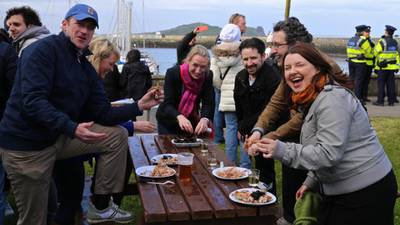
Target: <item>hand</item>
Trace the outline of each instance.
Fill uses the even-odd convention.
[[[208,121],[209,123],[208,119],[204,118],[201,118],[197,125],[195,129],[195,133],[196,135],[200,135],[202,133],[206,132],[208,127]]]
[[[87,122],[85,123],[79,123],[75,131],[75,137],[82,141],[82,142],[89,143],[95,143],[93,142],[104,140],[108,135],[105,133],[98,133],[90,131],[89,128],[95,123],[93,122]]]
[[[177,118],[179,125],[181,129],[182,130],[187,132],[191,134],[193,133],[193,128],[191,123],[186,117],[181,114],[177,116]]]
[[[297,190],[296,195],[296,200],[299,199],[301,199],[302,198],[304,193],[307,191],[308,191],[308,187],[305,185],[303,185]]]
[[[253,134],[249,137],[246,135],[244,146],[245,151],[250,155],[253,156],[258,155],[257,146],[255,145],[254,144],[258,142],[260,140],[261,136],[262,135],[258,132],[253,132]]]
[[[156,128],[155,124],[149,121],[134,121],[133,123],[135,131],[137,131],[147,133],[155,132]]]
[[[157,89],[150,89],[138,102],[138,106],[141,111],[150,109],[154,106],[162,102],[164,98],[164,94],[163,90]]]
[[[277,141],[272,139],[267,138],[262,138],[258,143],[257,141],[256,145],[259,151],[263,153],[263,157],[266,158],[272,158],[273,154],[276,149],[277,143]]]

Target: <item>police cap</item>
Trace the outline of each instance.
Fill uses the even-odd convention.
[[[392,31],[393,32],[397,30],[396,28],[390,25],[385,25],[387,31]]]
[[[369,32],[370,30],[370,26],[364,25],[359,25],[355,27],[356,31],[357,32],[361,32],[365,31]]]

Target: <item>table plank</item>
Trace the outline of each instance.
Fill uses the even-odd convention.
[[[157,185],[159,189],[164,203],[165,209],[167,213],[168,220],[176,221],[183,220],[190,220],[190,212],[189,207],[186,202],[184,198],[180,189],[179,185]],[[149,159],[154,156],[160,154],[160,151],[158,147],[155,143],[155,136],[145,135],[141,137],[143,145]],[[173,179],[176,184],[178,183],[175,175],[174,177],[168,179]]]
[[[150,222],[162,222],[167,221],[167,216],[161,197],[157,188],[155,185],[144,185],[138,181],[141,179],[136,176],[141,202],[144,210],[144,217],[145,221]],[[148,165],[149,162],[143,150],[140,139],[136,136],[128,137],[129,150],[131,157],[133,161],[133,165],[135,170],[141,166]]]

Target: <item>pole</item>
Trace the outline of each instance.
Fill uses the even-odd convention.
[[[286,0],[285,15],[285,20],[287,20],[288,19],[290,14],[290,10],[291,0]]]

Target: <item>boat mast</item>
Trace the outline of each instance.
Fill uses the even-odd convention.
[[[124,0],[118,0],[117,9],[117,21],[115,25],[112,39],[113,43],[117,45],[121,52],[121,56],[125,57],[131,47],[131,30],[132,8],[132,2],[127,2]]]
[[[142,0],[142,25],[143,41],[143,48],[146,48],[145,37],[146,33],[145,35],[145,17],[144,4],[144,0]]]
[[[291,0],[286,0],[285,15],[285,20],[287,20],[288,19],[290,14],[290,10]]]

